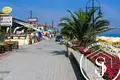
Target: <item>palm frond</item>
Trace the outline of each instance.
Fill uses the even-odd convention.
[[[93,9],[86,13],[87,12],[85,12],[81,9],[79,9],[79,10],[73,13],[69,10],[66,11],[70,13],[70,18],[67,17],[61,18],[61,21],[65,21],[64,23],[62,22],[58,25],[61,26],[63,26],[63,29],[61,30],[61,34],[63,34],[63,35],[68,37],[70,40],[74,38],[74,37],[78,39],[81,43],[80,46],[87,46],[95,42],[96,42],[96,36],[101,33],[114,29],[115,28],[112,28],[106,27],[111,23],[107,20],[102,20],[100,16],[94,16],[95,18],[93,23],[93,19],[92,19],[94,14],[97,10],[98,9]]]

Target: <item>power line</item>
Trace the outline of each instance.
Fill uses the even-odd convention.
[[[17,7],[30,14],[30,18],[32,18],[32,10],[29,10],[23,6],[14,2],[11,2],[13,5]]]
[[[30,18],[32,18],[32,10],[30,10],[26,8],[20,4],[14,3],[16,2],[9,1],[12,5],[17,7],[26,12],[30,14]],[[7,0],[7,1],[8,1],[9,0]]]
[[[26,8],[22,6],[17,4],[14,4],[14,5],[28,13],[29,13],[29,10],[25,9]]]
[[[23,6],[14,2],[10,1],[9,2],[14,6],[15,6],[28,13],[30,13],[30,11]]]

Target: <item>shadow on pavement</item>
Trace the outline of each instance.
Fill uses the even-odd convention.
[[[76,61],[73,57],[70,57],[69,59],[71,63],[73,69],[76,76],[77,80],[86,80],[83,76],[78,65]]]
[[[51,52],[51,54],[56,55],[65,55],[66,51],[62,50],[60,51],[55,51]]]

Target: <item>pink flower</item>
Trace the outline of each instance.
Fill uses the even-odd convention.
[[[95,63],[95,61],[97,57],[100,57],[101,56],[101,57],[104,57],[106,61],[105,64],[107,68],[107,71],[105,72],[104,76],[106,76],[109,77],[111,79],[115,78],[118,73],[118,72],[120,68],[120,60],[119,57],[117,56],[114,57],[109,54],[109,53],[102,53],[102,54],[99,54],[96,56],[95,57],[91,58],[92,56],[96,55],[98,53],[92,54],[90,56],[87,57],[90,59]],[[88,53],[86,53],[84,51],[85,48],[80,48],[80,50],[84,54],[87,55]],[[112,59],[112,65],[111,65],[111,59],[108,56],[111,56]],[[119,77],[117,78],[117,80],[120,80],[120,74]],[[99,62],[101,62],[102,61],[102,59],[99,59]],[[106,55],[103,54],[106,54]],[[108,56],[105,56],[108,55]],[[106,80],[107,80],[107,79]]]

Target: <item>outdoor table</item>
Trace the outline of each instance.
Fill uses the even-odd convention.
[[[17,41],[6,41],[6,42],[9,46],[10,48],[10,45],[12,49],[19,49],[19,42]]]
[[[13,43],[8,43],[9,51],[12,51],[13,47]]]
[[[19,42],[17,41],[12,41],[13,45],[13,49],[18,49],[19,47]]]
[[[0,44],[0,52],[1,54],[5,52],[5,46],[4,48],[5,44],[1,43]]]

